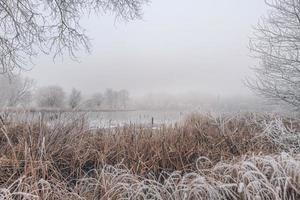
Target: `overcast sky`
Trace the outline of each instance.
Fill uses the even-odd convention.
[[[257,24],[258,18],[267,12],[263,0],[153,0],[149,5],[145,6],[143,20],[127,22],[115,22],[114,16],[92,16],[84,20],[84,25],[87,29],[87,33],[92,39],[92,51],[90,55],[83,53],[79,55],[80,63],[74,62],[67,58],[53,62],[51,57],[43,56],[36,59],[34,68],[25,75],[36,79],[37,86],[54,85],[60,85],[67,90],[75,87],[88,94],[105,90],[104,88],[127,89],[134,94],[138,94],[162,92],[179,93],[191,92],[208,93],[221,95],[234,94],[245,94],[249,91],[244,87],[242,80],[251,73],[250,67],[255,66],[255,60],[249,56],[248,39],[252,32],[252,26]]]

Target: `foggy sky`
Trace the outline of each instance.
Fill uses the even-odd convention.
[[[177,93],[194,92],[223,95],[232,94],[248,94],[248,89],[244,87],[242,80],[251,73],[250,67],[254,66],[256,61],[249,56],[248,39],[252,32],[252,26],[257,24],[258,18],[267,12],[263,0],[190,0],[184,1],[176,0],[154,0],[145,6],[143,20],[125,22],[115,21],[115,17],[107,15],[91,16],[83,20],[87,33],[92,39],[92,54],[79,53],[80,64],[65,57],[63,61],[58,60],[54,63],[51,56],[41,56],[34,60],[35,64],[32,70],[24,74],[35,79],[38,86],[53,85],[59,85],[68,90],[75,87],[88,94],[102,91],[106,88],[127,89],[134,94],[139,94],[163,92]]]

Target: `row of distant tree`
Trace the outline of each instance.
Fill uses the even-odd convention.
[[[190,93],[178,95],[172,95],[165,93],[150,94],[143,96],[132,98],[129,97],[129,92],[126,90],[121,90],[117,91],[112,89],[107,89],[102,93],[99,92],[89,96],[83,95],[82,92],[74,88],[68,93],[58,86],[49,86],[40,88],[36,88],[32,80],[18,76],[7,78],[0,75],[0,108],[7,107],[28,107],[51,108],[73,109],[96,110],[123,110],[127,109],[148,110],[181,110],[202,111],[220,111],[224,112],[233,111],[267,111],[277,109],[275,105],[250,96],[234,96],[222,97],[214,95],[204,94]],[[287,108],[283,106],[283,110],[287,110]]]
[[[30,79],[19,76],[8,77],[4,76],[0,76],[0,107],[14,107],[23,106],[27,107],[31,106],[43,108],[59,108],[82,109],[127,109],[129,105],[129,92],[126,90],[121,90],[117,91],[112,89],[108,89],[103,93],[99,92],[92,95],[88,98],[84,96],[80,90],[73,88],[69,94],[64,91],[62,87],[58,86],[50,86],[39,88],[34,88],[34,81]]]

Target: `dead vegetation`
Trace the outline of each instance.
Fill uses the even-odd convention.
[[[90,130],[82,118],[51,124],[42,120],[35,122],[12,122],[1,119],[0,126],[0,199],[174,199],[298,199],[300,186],[300,162],[298,158],[299,148],[299,122],[295,119],[284,119],[275,116],[250,114],[214,117],[210,115],[199,115],[195,114],[188,117],[184,122],[170,126],[165,126],[155,129],[132,125],[110,129],[104,129]]]

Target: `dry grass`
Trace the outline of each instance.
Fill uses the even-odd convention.
[[[41,120],[35,123],[14,123],[2,120],[0,124],[0,199],[174,199],[298,199],[300,184],[300,162],[297,156],[299,152],[299,122],[294,119],[282,119],[278,117],[249,114],[237,116],[229,116],[215,117],[208,115],[194,115],[190,116],[181,124],[153,129],[140,126],[128,126],[111,129],[90,130],[81,118],[70,121],[50,124]]]

